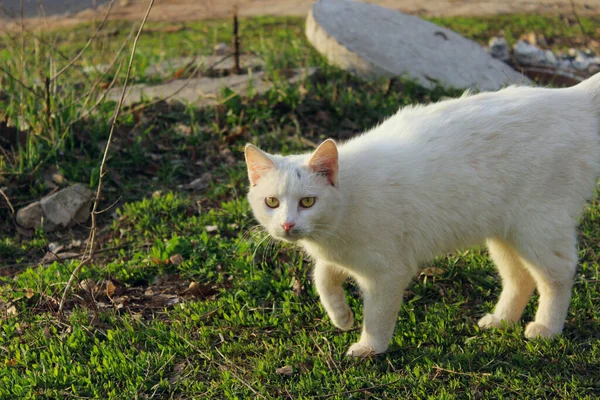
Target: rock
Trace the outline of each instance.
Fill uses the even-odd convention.
[[[135,84],[127,90],[123,105],[128,106],[141,102],[142,98],[149,99],[163,99],[199,106],[218,105],[221,101],[221,89],[226,87],[241,95],[248,95],[251,90],[253,94],[262,94],[269,90],[274,84],[266,78],[264,70],[247,75],[232,75],[216,78],[205,76],[189,79],[177,79],[158,85]],[[287,81],[292,84],[300,82],[314,74],[317,68],[293,69],[292,74]],[[107,94],[106,99],[118,102],[123,88],[113,88]]]
[[[35,202],[21,209],[17,212],[16,219],[17,224],[26,229],[35,229],[39,228],[42,224],[42,219],[43,215],[41,206],[40,202]]]
[[[580,70],[587,70],[590,65],[590,62],[588,58],[583,54],[579,54],[572,62],[573,69],[574,68]]]
[[[198,57],[180,57],[168,59],[156,64],[149,66],[145,71],[146,77],[158,77],[160,78],[171,77],[179,70],[188,68],[191,70],[199,65],[199,71],[205,74],[209,71],[215,71],[219,75],[223,75],[234,67],[234,60],[232,56],[224,56],[225,54],[216,53],[213,55]],[[247,70],[258,71],[264,68],[265,64],[263,60],[253,55],[243,54],[240,57],[240,65],[243,70]]]
[[[561,59],[558,66],[559,69],[567,69],[572,68],[572,61],[568,59]]]
[[[525,41],[518,41],[514,47],[514,55],[517,62],[524,65],[537,66],[547,66],[556,67],[560,64],[557,58],[551,50],[543,50]]]
[[[508,61],[510,58],[510,50],[509,45],[505,38],[494,37],[489,40],[489,52],[491,56],[502,61]]]
[[[523,35],[518,39],[524,41],[525,41],[532,45],[536,46],[540,46],[544,47],[547,46],[547,42],[545,38],[542,34],[539,34],[534,32],[530,32]]]
[[[44,180],[44,184],[49,188],[53,189],[58,187],[62,185],[65,185],[66,181],[65,177],[60,172],[57,167],[53,166],[49,166],[42,174]]]
[[[203,190],[207,188],[212,180],[212,174],[208,173],[204,173],[201,177],[194,180],[188,184],[184,185],[180,185],[179,188],[188,190],[197,191]]]
[[[214,54],[219,55],[224,55],[231,52],[231,50],[229,46],[225,43],[222,42],[217,44],[214,47]]]
[[[551,50],[545,50],[544,53],[545,62],[553,66],[558,66],[559,64],[558,58],[556,56]]]
[[[525,41],[518,41],[514,47],[514,54],[517,61],[522,64],[531,65],[540,65],[545,58],[544,52],[536,46]]]
[[[408,75],[414,78],[423,86],[431,88],[438,84],[459,88],[471,88],[483,90],[495,90],[512,83],[530,83],[529,79],[502,62],[493,58],[475,42],[467,39],[452,31],[416,17],[370,4],[347,0],[319,0],[314,3],[306,21],[306,36],[316,49],[333,64],[364,78],[393,77]]]
[[[80,184],[76,184],[42,199],[40,203],[44,219],[44,230],[51,231],[60,228],[66,228],[72,226],[77,223],[85,223],[89,217],[92,200],[92,192],[87,188]]]
[[[569,48],[567,52],[568,56],[572,57],[570,58],[575,58],[580,55],[580,51],[574,48]]]

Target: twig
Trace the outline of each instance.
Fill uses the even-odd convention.
[[[124,99],[131,72],[138,41],[153,5],[155,0],[150,0],[147,10],[134,40],[122,92],[113,116],[106,146],[104,152],[100,167],[98,185],[91,213],[92,224],[87,246],[84,253],[84,259],[75,269],[72,273],[66,286],[62,296],[58,312],[62,317],[64,304],[67,294],[82,266],[90,262],[94,254],[97,223],[96,221],[97,209],[101,194],[103,179],[106,172],[105,166],[112,138]]]
[[[433,367],[439,372],[445,372],[450,374],[468,376],[489,376],[492,374],[490,373],[482,373],[464,372],[456,371],[443,368],[436,365]]]
[[[51,112],[51,103],[50,88],[50,84],[51,82],[49,77],[45,75],[44,80],[45,86],[45,107],[46,121],[48,125],[48,127],[50,126]]]
[[[588,38],[586,34],[585,30],[581,21],[576,11],[574,0],[571,0],[570,2],[571,4],[573,13],[579,25],[582,32],[582,34],[584,38],[584,45],[587,46],[588,46]]]
[[[0,195],[2,195],[7,203],[9,207],[11,210],[11,215],[14,215],[15,212],[13,207],[9,199],[5,193],[3,189],[0,188]]]
[[[240,52],[240,42],[238,30],[238,10],[237,5],[234,5],[233,12],[233,35],[234,57],[234,73],[240,75],[241,71],[239,60]]]
[[[20,80],[16,78],[12,75],[7,70],[0,66],[0,70],[15,82],[19,84],[22,88],[26,89],[32,93],[37,97],[39,97],[40,96],[38,92],[37,92],[32,88],[28,86]]]

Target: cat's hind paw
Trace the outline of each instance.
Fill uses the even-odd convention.
[[[525,336],[527,339],[552,338],[560,334],[560,332],[555,332],[551,330],[545,326],[539,323],[532,322],[527,325],[525,332]]]
[[[336,315],[331,318],[334,325],[340,329],[343,330],[347,330],[351,329],[354,323],[354,319],[352,310],[348,307],[345,314],[340,315],[342,316]]]
[[[378,354],[383,353],[387,350],[387,346],[384,348],[379,348],[373,345],[365,345],[360,343],[353,343],[345,354],[349,357],[364,358],[369,357]]]
[[[350,346],[350,347],[346,353],[346,356],[351,357],[361,358],[365,358],[376,354],[375,350],[370,346],[364,346],[359,343],[355,343]]]
[[[492,314],[486,314],[485,316],[481,318],[478,322],[478,326],[482,329],[498,328],[502,328],[505,326],[506,322],[504,322],[499,318]]]

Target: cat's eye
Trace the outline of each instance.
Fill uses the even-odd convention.
[[[313,206],[315,202],[315,197],[305,197],[300,200],[300,203],[301,207],[305,208],[309,208]]]
[[[279,201],[277,198],[273,197],[266,197],[265,200],[266,205],[271,208],[275,208],[279,207]]]

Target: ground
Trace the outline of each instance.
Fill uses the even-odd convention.
[[[240,96],[224,89],[218,105],[199,109],[179,104],[146,101],[122,111],[108,156],[100,199],[94,260],[82,267],[67,294],[63,317],[57,311],[66,283],[80,261],[90,230],[90,223],[54,233],[22,230],[15,224],[13,211],[59,188],[78,181],[95,189],[116,103],[102,101],[101,95],[113,85],[122,84],[137,23],[111,21],[94,37],[99,21],[68,29],[2,37],[0,52],[0,282],[0,398],[324,398],[347,399],[382,398],[564,398],[591,399],[600,397],[600,205],[598,196],[589,204],[580,222],[580,260],[564,335],[552,341],[525,341],[522,326],[533,318],[536,298],[526,309],[523,323],[505,331],[480,331],[475,322],[492,309],[500,290],[499,279],[484,249],[467,249],[435,259],[409,286],[389,353],[364,360],[346,359],[343,352],[359,337],[359,328],[344,333],[334,328],[321,307],[310,276],[310,261],[295,247],[273,242],[257,227],[244,196],[248,186],[242,150],[248,140],[269,151],[288,153],[309,150],[326,137],[344,139],[367,129],[405,105],[437,101],[444,96],[459,96],[462,91],[439,87],[427,91],[407,78],[397,82],[363,81],[326,63],[304,39],[302,17],[258,17],[241,19],[242,49],[264,58],[266,74],[275,86],[263,95]],[[502,30],[511,43],[531,31],[544,35],[550,49],[564,49],[600,39],[600,17],[563,18],[556,16],[511,15],[488,17],[436,17],[431,20],[482,43]],[[144,73],[149,66],[172,57],[210,53],[218,42],[231,43],[231,22],[216,20],[200,22],[152,22],[141,36],[131,71],[133,83],[152,81]],[[299,84],[289,85],[284,78],[296,67],[318,67],[318,73]],[[362,319],[361,298],[353,283],[347,284],[347,297],[359,324]],[[187,66],[164,79],[187,77],[195,66]],[[114,61],[104,73],[85,67]],[[193,191],[185,186],[200,176],[205,178]]]
[[[478,0],[433,0],[429,1],[411,0],[370,0],[366,2],[393,9],[397,9],[407,13],[433,17],[454,16],[479,16],[523,13],[557,15],[573,15],[573,6],[578,15],[592,16],[600,14],[600,2],[596,0],[557,1],[553,0],[506,0],[500,1]],[[313,1],[308,0],[157,0],[150,16],[150,21],[177,22],[230,17],[234,6],[238,6],[240,15],[248,17],[265,15],[282,16],[305,16]],[[104,9],[94,10],[90,9],[67,17],[61,16],[39,19],[32,19],[27,22],[31,28],[54,28],[74,25],[104,17]],[[148,1],[134,0],[132,1],[116,1],[110,18],[117,20],[138,20],[147,7]],[[11,1],[12,8],[18,10],[18,1]],[[63,2],[66,12],[69,8],[69,2]]]

